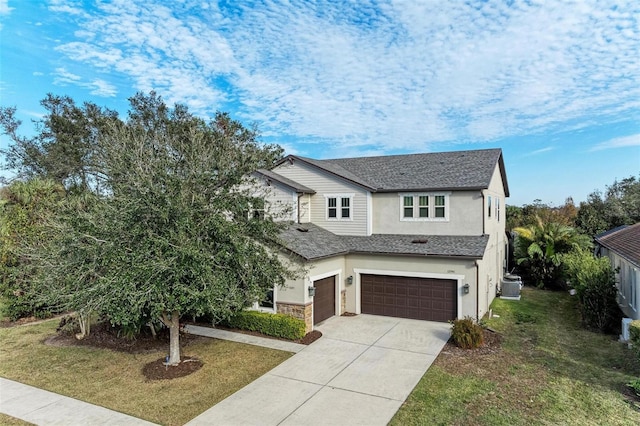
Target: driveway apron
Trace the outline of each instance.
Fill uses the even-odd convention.
[[[305,348],[266,374],[195,418],[188,425],[232,424],[237,425],[386,425],[391,419],[442,349],[450,335],[450,324],[368,315],[349,317],[332,317],[317,327],[323,334],[322,338]]]

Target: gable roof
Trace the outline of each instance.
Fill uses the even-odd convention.
[[[254,173],[264,177],[267,181],[275,181],[299,193],[310,194],[315,194],[316,191],[294,181],[286,177],[280,175],[272,171],[264,169],[259,169]]]
[[[597,243],[615,252],[636,265],[640,266],[640,222],[633,225],[622,227],[600,234],[595,237]]]
[[[340,236],[314,224],[307,223],[305,224],[293,224],[281,233],[281,238],[288,250],[308,260],[315,260],[339,255],[360,253],[375,254],[447,257],[483,258],[489,238],[489,235],[473,236],[417,235],[375,234],[368,236]]]
[[[277,165],[287,161],[300,161],[363,187],[372,192],[422,191],[445,190],[478,190],[488,188],[496,165],[499,167],[506,196],[510,196],[501,148],[480,150],[384,156],[319,160],[291,155],[280,161]]]

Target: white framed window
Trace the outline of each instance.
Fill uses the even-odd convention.
[[[266,291],[262,300],[257,301],[253,303],[252,309],[264,312],[276,313],[276,306],[275,297],[276,291],[275,287]]]
[[[417,193],[415,194],[400,194],[401,211],[400,215],[401,221],[448,221],[449,205],[449,193]]]
[[[352,220],[353,198],[353,194],[331,194],[329,195],[325,195],[326,201],[326,216],[327,220]]]

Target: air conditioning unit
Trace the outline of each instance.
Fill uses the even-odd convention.
[[[501,299],[516,300],[520,300],[520,292],[523,284],[519,276],[509,274],[501,280]]]
[[[634,320],[631,318],[622,318],[622,323],[620,339],[621,342],[628,342],[630,337],[629,334],[629,327],[630,323]]]

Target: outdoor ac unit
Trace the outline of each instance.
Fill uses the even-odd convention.
[[[630,323],[634,320],[631,318],[624,318],[623,317],[622,322],[620,341],[624,342],[628,342],[630,337],[629,334],[629,327]]]
[[[522,283],[520,280],[516,281],[508,279],[503,279],[501,282],[501,298],[509,299],[520,300],[520,294]]]

